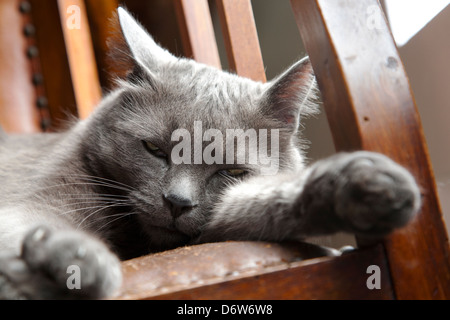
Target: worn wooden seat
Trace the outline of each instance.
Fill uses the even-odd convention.
[[[129,299],[420,299],[450,299],[450,260],[448,239],[443,222],[431,166],[418,114],[405,71],[381,10],[375,12],[382,23],[375,26],[368,22],[367,8],[380,8],[377,0],[290,0],[302,38],[315,70],[334,141],[337,150],[369,150],[384,153],[410,170],[422,187],[423,207],[418,217],[408,226],[377,243],[370,243],[364,239],[358,239],[359,249],[343,256],[312,258],[317,256],[317,247],[312,252],[301,244],[279,244],[244,242],[228,242],[188,247],[124,262],[124,286],[116,298]],[[26,1],[3,0],[0,4],[0,123],[9,132],[38,132],[58,127],[58,119],[64,119],[66,110],[83,118],[87,116],[101,98],[101,88],[110,85],[106,71],[119,72],[105,62],[105,40],[108,34],[105,23],[117,6],[117,1],[79,0]],[[258,81],[266,81],[250,0],[216,0],[231,71]],[[185,56],[221,68],[207,0],[174,0]],[[380,267],[381,289],[367,288],[368,268],[371,264]],[[76,8],[80,10],[82,28],[71,29],[67,20]]]

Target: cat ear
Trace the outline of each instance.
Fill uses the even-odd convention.
[[[140,24],[123,8],[119,6],[118,10],[118,14],[120,25],[124,38],[133,58],[140,67],[151,74],[156,73],[164,65],[168,63],[178,61],[175,57],[166,50],[159,46]]]
[[[264,112],[282,123],[284,127],[292,131],[296,132],[298,128],[300,120],[300,115],[307,115],[315,112],[316,104],[312,102],[316,97],[316,83],[312,67],[308,57],[306,57],[296,63],[282,74],[270,82],[264,97]]]

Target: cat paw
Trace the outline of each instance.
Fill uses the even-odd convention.
[[[421,198],[419,189],[413,177],[407,170],[381,154],[361,151],[352,153],[339,154],[326,160],[324,167],[319,169],[326,173],[324,176],[333,187],[332,200],[335,214],[343,223],[345,230],[359,235],[370,236],[383,236],[395,229],[402,227],[411,221],[420,208]]]
[[[42,226],[29,231],[23,242],[21,257],[7,256],[0,257],[0,297],[8,299],[97,299],[109,296],[121,285],[121,272],[119,260],[109,250],[104,244],[80,232],[72,231],[55,231]]]

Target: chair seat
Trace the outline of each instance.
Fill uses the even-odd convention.
[[[124,281],[120,291],[111,299],[290,299],[346,299],[357,296],[361,299],[393,299],[387,264],[381,245],[359,250],[342,255],[337,250],[301,242],[295,243],[243,242],[230,241],[189,246],[141,257],[122,263]],[[380,282],[381,290],[368,290],[366,283],[369,276],[366,271],[369,265],[381,266]]]
[[[288,268],[290,264],[314,258],[340,255],[339,251],[306,243],[241,242],[229,241],[230,242],[210,243],[184,247],[138,258],[123,262],[124,283],[117,297],[121,299],[136,299],[149,298],[178,291],[197,287],[271,272]]]

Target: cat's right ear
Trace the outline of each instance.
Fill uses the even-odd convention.
[[[307,56],[293,65],[286,71],[268,84],[269,88],[266,92],[264,97],[266,102],[263,109],[264,113],[279,121],[283,127],[293,132],[297,132],[301,115],[314,114],[317,110],[317,105],[314,100],[316,99],[316,82],[311,64]]]
[[[133,72],[142,73],[146,73],[151,77],[155,76],[164,65],[171,62],[175,62],[178,60],[171,53],[159,46],[141,25],[133,18],[129,12],[120,6],[118,9],[118,17],[121,31],[131,56],[135,63]]]

